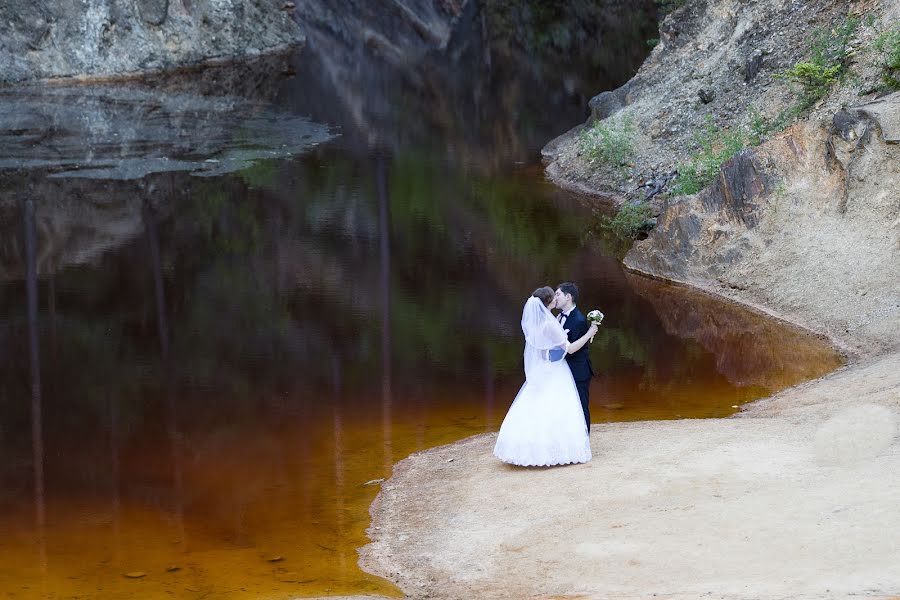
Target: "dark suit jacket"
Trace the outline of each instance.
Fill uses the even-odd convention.
[[[589,345],[585,344],[581,349],[574,353],[567,355],[566,359],[576,382],[590,380],[594,374],[589,353]],[[574,342],[586,334],[589,328],[589,324],[586,318],[576,306],[571,312],[563,325],[564,329],[568,329],[568,338],[569,342]]]

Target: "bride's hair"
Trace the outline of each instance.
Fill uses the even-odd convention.
[[[533,297],[537,297],[543,302],[545,306],[549,306],[553,299],[554,295],[554,290],[547,286],[542,286],[544,287],[537,288],[532,294]]]

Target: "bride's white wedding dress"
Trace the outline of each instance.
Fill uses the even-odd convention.
[[[565,331],[539,298],[533,297],[527,301],[523,311],[522,326],[526,339],[524,358],[526,379],[502,423],[493,454],[504,462],[524,466],[545,466],[587,462],[592,458],[588,434],[577,390],[570,370],[565,360],[568,343]]]

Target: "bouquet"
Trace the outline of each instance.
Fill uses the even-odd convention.
[[[588,312],[585,318],[590,322],[599,326],[604,318],[604,314],[600,311],[595,309]],[[592,344],[593,340],[593,336],[590,341]]]

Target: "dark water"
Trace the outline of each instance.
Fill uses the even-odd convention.
[[[587,92],[622,82],[592,80],[590,64],[566,74],[550,65],[520,73],[495,55],[486,75],[465,61],[436,60],[420,72],[369,64],[357,85],[324,66],[352,63],[306,51],[264,84],[265,97],[248,103],[218,103],[208,90],[171,83],[164,101],[137,90],[28,91],[27,111],[13,111],[20,131],[6,142],[6,158],[34,160],[0,172],[0,354],[0,596],[11,598],[283,598],[324,594],[397,593],[390,585],[357,569],[355,549],[366,543],[367,508],[393,463],[414,451],[497,428],[522,379],[520,311],[530,289],[571,279],[582,285],[582,308],[600,308],[608,316],[590,351],[598,374],[591,388],[594,422],[725,416],[738,405],[835,368],[839,357],[809,337],[703,295],[626,274],[600,241],[585,237],[590,215],[581,200],[547,185],[536,159],[541,143],[583,119]],[[73,102],[94,120],[71,117]],[[129,124],[128,143],[114,139]]]

